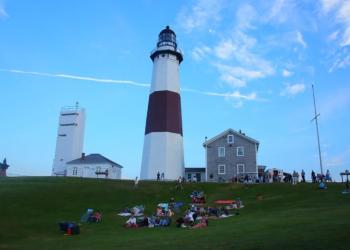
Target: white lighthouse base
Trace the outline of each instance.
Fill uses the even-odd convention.
[[[140,179],[145,180],[151,180],[157,179],[157,175],[158,171],[160,174],[164,173],[164,179],[169,180],[177,180],[179,176],[183,176],[184,172],[183,140],[182,136],[179,134],[168,132],[153,132],[145,135]]]

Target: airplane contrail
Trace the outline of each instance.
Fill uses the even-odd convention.
[[[26,71],[14,69],[0,69],[0,71],[5,72],[19,74],[24,74],[37,76],[41,76],[59,78],[73,79],[76,80],[89,81],[101,83],[107,83],[124,84],[141,87],[148,88],[150,87],[150,84],[142,83],[129,80],[121,80],[107,79],[99,78],[84,76],[79,76],[67,74],[57,74],[41,72],[30,71]],[[242,94],[238,91],[223,93],[219,93],[206,91],[202,91],[188,88],[181,88],[181,91],[195,93],[208,96],[214,96],[223,97],[231,99],[242,100],[258,100],[256,93],[253,92],[247,95]]]
[[[42,76],[58,78],[65,78],[78,80],[89,81],[104,83],[112,83],[127,84],[142,87],[150,87],[150,84],[141,83],[133,81],[127,80],[122,80],[104,79],[91,77],[83,76],[78,76],[66,74],[56,74],[39,72],[10,69],[0,69],[0,71],[13,73],[24,74]]]

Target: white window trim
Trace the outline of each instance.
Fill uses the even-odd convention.
[[[218,147],[218,157],[225,157],[225,147]],[[220,155],[220,149],[223,149],[223,155]]]
[[[237,164],[236,168],[237,166],[237,173],[236,171],[237,175],[239,174],[243,174],[246,173],[245,170],[245,164],[241,163]],[[243,166],[243,172],[239,172],[239,166]]]
[[[219,175],[223,175],[226,174],[226,168],[225,164],[219,164],[218,167],[218,173]],[[220,167],[223,166],[224,167],[224,171],[222,174],[220,171]]]
[[[243,146],[239,146],[238,148],[237,146],[236,152],[236,156],[245,156],[245,148]],[[243,154],[241,155],[239,155],[239,148],[242,148]]]
[[[227,136],[227,143],[230,144],[234,144],[234,135],[230,134],[228,135]],[[230,142],[229,138],[232,138],[232,142]]]

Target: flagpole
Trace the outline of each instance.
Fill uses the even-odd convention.
[[[319,134],[318,122],[318,118],[320,115],[319,113],[318,115],[316,108],[316,104],[314,90],[314,85],[312,84],[313,99],[314,107],[314,118],[311,120],[315,120],[316,124],[317,139],[318,143],[319,159],[320,164],[320,168],[322,176],[323,176],[323,169],[321,153],[320,141]]]

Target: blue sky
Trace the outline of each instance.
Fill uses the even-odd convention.
[[[87,111],[84,152],[89,153],[100,153],[124,166],[123,178],[133,178],[139,175],[142,153],[148,94],[153,64],[148,56],[156,44],[158,33],[168,24],[177,33],[179,47],[184,51],[184,60],[181,66],[182,107],[184,133],[185,165],[191,167],[205,166],[204,151],[202,145],[205,136],[212,137],[229,128],[240,129],[251,137],[260,141],[257,163],[289,171],[305,169],[308,179],[312,169],[319,172],[318,154],[315,124],[310,122],[313,116],[311,84],[315,85],[318,110],[321,114],[319,122],[324,168],[330,170],[333,176],[339,178],[339,172],[350,167],[350,83],[350,0],[308,0],[240,1],[218,0],[164,1],[156,0],[122,1],[109,0],[95,1],[0,0],[0,158],[6,157],[11,166],[8,172],[23,175],[50,175],[54,154],[59,112],[62,106],[73,105],[77,100]]]

